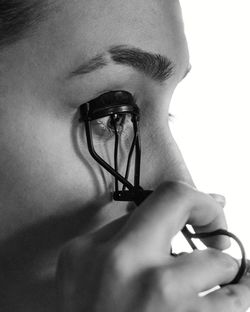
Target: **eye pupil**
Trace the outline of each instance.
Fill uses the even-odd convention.
[[[110,116],[108,123],[108,127],[113,131],[115,131],[115,127],[117,130],[119,134],[123,129],[124,122],[125,116],[124,114],[114,114],[112,119]]]

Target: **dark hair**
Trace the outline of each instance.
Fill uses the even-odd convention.
[[[49,8],[48,0],[0,0],[0,48],[13,43],[21,39],[31,31],[40,21],[44,19]]]

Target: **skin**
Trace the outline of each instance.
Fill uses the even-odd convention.
[[[169,253],[171,239],[188,221],[207,230],[226,227],[222,208],[213,198],[190,187],[194,185],[178,148],[169,130],[168,120],[169,106],[172,94],[189,66],[189,56],[178,2],[170,0],[133,0],[77,1],[58,1],[58,9],[26,38],[0,51],[0,181],[1,263],[4,273],[0,278],[4,293],[0,300],[1,311],[54,311],[58,301],[61,311],[124,311],[200,311],[221,311],[224,306],[229,311],[244,311],[249,303],[245,298],[249,297],[249,281],[245,280],[229,295],[224,290],[201,301],[197,299],[197,293],[207,288],[232,280],[238,270],[235,261],[215,250],[180,257],[174,263]],[[136,96],[141,112],[141,132],[143,152],[141,182],[146,189],[157,189],[153,196],[141,206],[131,218],[119,218],[126,214],[127,203],[119,203],[111,201],[112,178],[96,164],[89,154],[78,120],[80,105],[109,90],[125,90]],[[130,67],[111,63],[104,68],[83,76],[70,77],[70,73],[85,60],[105,52],[110,46],[124,44],[168,56],[175,64],[175,74],[165,83],[157,83]],[[144,297],[134,277],[139,271],[139,281],[147,281],[148,292]],[[223,249],[228,244],[225,240],[209,242],[211,246]],[[183,302],[177,290],[177,282],[188,285],[183,290]],[[198,286],[193,277],[203,273],[204,284]],[[124,292],[130,287],[138,290],[138,295],[130,294],[124,298]],[[106,153],[112,156],[113,146],[107,143]],[[105,290],[114,295],[116,306],[106,294]],[[171,277],[171,287],[164,287],[171,271]],[[178,268],[182,268],[184,275],[178,275]],[[212,263],[211,270],[207,270],[207,263]],[[92,297],[92,290],[101,289]],[[156,229],[172,229],[167,232]],[[104,149],[102,142],[98,148]],[[56,270],[58,284],[55,283]],[[237,307],[232,302],[240,302]],[[176,181],[169,184],[163,181]],[[160,276],[166,276],[163,282]]]

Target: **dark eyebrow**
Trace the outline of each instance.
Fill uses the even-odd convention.
[[[87,61],[82,64],[76,69],[70,73],[70,76],[74,76],[87,74],[92,72],[98,69],[100,69],[108,64],[108,62],[105,57],[104,54],[101,54]]]
[[[108,54],[113,62],[117,64],[120,64],[129,66],[144,74],[154,80],[158,82],[163,82],[170,78],[174,71],[174,64],[168,57],[153,53],[148,52],[137,48],[124,45],[109,47]],[[111,63],[108,59],[105,54],[100,54],[87,62],[83,64],[71,73],[71,76],[87,74],[101,68]]]
[[[142,50],[138,48],[133,48],[126,46],[120,45],[122,46],[116,46],[109,49],[109,51],[111,58],[115,63],[127,65],[132,67],[141,72],[152,79],[159,82],[163,82],[172,76],[174,68],[174,63],[168,58],[159,54],[150,53]]]

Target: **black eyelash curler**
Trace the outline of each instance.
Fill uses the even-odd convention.
[[[139,122],[140,114],[139,109],[134,100],[133,96],[128,92],[118,90],[120,91],[110,91],[85,104],[81,105],[80,110],[80,117],[79,121],[85,123],[86,136],[88,149],[92,157],[115,178],[115,190],[113,193],[113,199],[117,201],[131,201],[138,205],[144,201],[152,192],[151,190],[144,190],[140,185],[140,173],[141,153],[139,129]],[[98,155],[94,147],[91,121],[100,119],[109,116],[115,139],[114,148],[114,162],[113,167]],[[118,155],[120,135],[118,129],[118,122],[120,117],[124,117],[127,113],[130,117],[133,124],[133,131],[134,133],[132,143],[128,155],[126,170],[124,175],[118,172]],[[235,240],[238,244],[242,254],[241,264],[237,274],[230,284],[237,284],[247,270],[247,263],[245,251],[242,243],[234,234],[222,229],[207,233],[191,233],[186,226],[181,230],[184,236],[193,250],[197,248],[192,239],[202,239],[220,235],[225,235]],[[131,160],[134,155],[134,179],[133,184],[128,180],[131,164]],[[123,185],[119,190],[119,183]]]
[[[123,91],[116,91],[114,92],[108,92],[93,100],[85,104],[80,107],[80,121],[85,121],[85,126],[88,149],[92,157],[113,176],[115,177],[115,190],[113,194],[113,199],[117,201],[133,201],[138,205],[153,191],[145,191],[140,185],[140,167],[141,153],[139,131],[139,108],[135,103],[133,97],[130,93]],[[93,136],[91,126],[91,121],[106,117],[109,116],[115,137],[114,152],[114,168],[96,153],[93,142]],[[118,172],[118,153],[120,136],[118,130],[117,122],[120,116],[126,115],[124,114],[130,114],[133,125],[134,136],[128,156],[126,172],[124,176]],[[128,180],[133,154],[135,154],[134,161],[134,184],[128,181]],[[122,189],[119,189],[118,181],[123,185]]]

